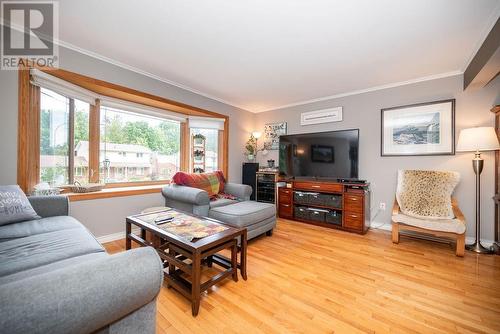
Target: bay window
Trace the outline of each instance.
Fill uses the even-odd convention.
[[[180,122],[158,117],[150,116],[101,106],[100,135],[100,171],[101,181],[106,183],[169,180],[180,168]]]
[[[190,135],[192,139],[195,136],[200,135],[204,138],[203,143],[204,147],[201,149],[193,146],[194,141],[191,141],[191,150],[194,152],[191,155],[190,167],[191,171],[197,171],[201,169],[205,172],[211,172],[216,170],[223,169],[221,162],[222,162],[222,158],[220,154],[223,138],[222,134],[224,129],[224,119],[211,119],[204,117],[190,117],[189,120]],[[201,160],[197,154],[202,154],[203,156]],[[201,166],[199,161],[202,161]]]
[[[74,183],[76,181],[87,182],[89,169],[88,160],[89,149],[88,145],[89,129],[89,104],[79,100],[67,97],[45,88],[40,88],[40,181],[45,182],[52,186],[57,186]],[[86,140],[87,145],[83,145]]]
[[[176,171],[190,171],[190,139],[193,134],[203,134],[206,138],[206,172],[222,168],[227,174],[227,140],[228,120],[227,116],[183,104],[63,70],[39,68],[22,65],[19,70],[19,76],[18,183],[25,192],[31,192],[36,184],[45,182],[54,187],[72,184],[77,181],[83,184],[98,182],[105,183],[109,190],[131,186],[130,194],[152,192],[168,182]],[[117,196],[124,196],[125,190],[116,190]],[[96,198],[109,197],[110,191]]]

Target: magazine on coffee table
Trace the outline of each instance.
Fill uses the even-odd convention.
[[[163,230],[189,241],[210,236],[224,231],[228,229],[226,226],[203,218],[194,216],[173,210],[169,210],[167,211],[155,212],[139,216],[138,218]]]

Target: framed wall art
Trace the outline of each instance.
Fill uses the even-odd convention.
[[[455,155],[455,99],[446,100],[381,109],[381,156],[407,156],[430,155]]]
[[[264,135],[264,148],[268,150],[275,150],[279,149],[279,136],[287,134],[287,122],[279,122],[277,123],[269,123],[265,124]]]

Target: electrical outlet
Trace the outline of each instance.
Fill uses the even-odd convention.
[[[381,208],[379,209],[385,211],[386,209],[386,203],[384,202],[380,202],[379,207]]]

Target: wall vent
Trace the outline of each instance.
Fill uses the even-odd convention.
[[[332,122],[338,122],[343,120],[343,107],[337,107],[333,108],[325,109],[304,113],[301,113],[301,121],[300,123],[302,126],[316,124]]]

